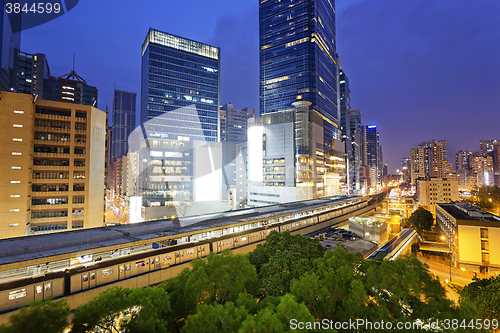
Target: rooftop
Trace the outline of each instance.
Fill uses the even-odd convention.
[[[483,221],[496,222],[500,227],[500,217],[496,215],[487,212],[477,207],[463,202],[458,202],[460,203],[450,204],[441,203],[435,204],[444,210],[454,218],[457,220],[470,221],[472,222],[477,221]]]

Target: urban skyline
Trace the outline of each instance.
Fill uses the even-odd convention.
[[[408,4],[391,1],[372,3],[368,1],[337,2],[336,6],[338,52],[350,81],[352,107],[363,111],[363,124],[377,124],[381,137],[381,143],[384,148],[384,160],[389,160],[389,172],[394,173],[400,166],[400,159],[408,155],[407,151],[422,141],[434,140],[448,140],[451,155],[462,149],[477,150],[476,143],[481,139],[495,139],[495,121],[498,117],[499,96],[495,93],[500,89],[499,64],[493,60],[500,55],[500,46],[492,42],[500,37],[500,29],[496,23],[496,14],[500,9],[500,4],[492,2],[485,5],[451,2]],[[215,7],[204,3],[187,7],[180,4],[170,4],[168,10],[179,14],[165,22],[160,10],[153,12],[125,4],[118,9],[112,4],[99,4],[101,11],[95,11],[94,2],[81,3],[69,13],[43,25],[22,32],[21,49],[25,52],[46,54],[52,74],[59,75],[67,73],[72,66],[73,54],[76,54],[76,71],[100,90],[98,105],[104,110],[106,105],[112,108],[114,82],[118,89],[139,93],[140,85],[140,48],[145,33],[151,27],[220,47],[221,51],[221,104],[232,103],[236,108],[253,107],[259,112],[258,74],[258,4],[252,1],[232,2],[220,0]],[[70,34],[79,38],[68,37],[66,45],[59,45],[54,34]],[[118,10],[121,20],[110,21],[106,16],[112,10]],[[471,112],[481,112],[483,117],[471,122],[469,116]],[[92,27],[78,28],[90,18],[95,23]],[[471,74],[474,79],[470,84],[464,84],[459,78],[470,78]],[[130,19],[134,19],[134,25],[126,24]],[[106,50],[105,55],[93,50]],[[121,31],[113,34],[100,31]],[[460,15],[463,11],[469,14],[465,17]]]
[[[0,332],[35,331],[49,322],[60,326],[49,331],[133,331],[141,328],[154,332],[197,332],[202,325],[209,331],[282,331],[297,329],[297,320],[333,317],[331,324],[347,319],[400,325],[430,323],[425,328],[448,330],[446,321],[459,323],[464,332],[497,326],[500,318],[477,292],[479,284],[493,299],[499,298],[500,268],[500,159],[498,46],[491,43],[500,37],[495,13],[500,14],[500,5],[412,2],[353,0],[259,0],[171,3],[152,2],[136,7],[128,0],[118,7],[106,1],[98,11],[91,0],[72,10],[79,0],[62,0],[56,12],[58,19],[15,35],[13,21],[35,24],[36,5],[6,3],[0,30],[1,52],[0,120],[6,129],[0,133],[0,188],[4,189],[0,202]],[[109,306],[109,296],[118,301]],[[63,59],[70,54],[71,66]]]

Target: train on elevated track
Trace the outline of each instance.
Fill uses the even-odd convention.
[[[184,267],[186,262],[228,249],[236,250],[252,245],[250,251],[260,242],[264,241],[271,231],[305,233],[339,223],[350,216],[370,210],[372,205],[382,200],[386,192],[375,196],[365,197],[331,197],[206,215],[131,224],[0,240],[0,314],[14,310],[32,300],[66,297],[104,286],[108,286],[137,277],[147,276],[144,282],[133,284],[121,284],[135,286],[154,285],[174,276]]]

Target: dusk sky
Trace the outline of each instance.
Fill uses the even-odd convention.
[[[389,172],[394,173],[400,166],[400,160],[422,141],[435,140],[448,140],[449,158],[454,164],[455,153],[462,148],[477,151],[479,139],[500,139],[500,0],[467,1],[463,0],[336,0],[337,48],[344,69],[350,81],[352,108],[361,108],[363,125],[374,124],[378,126],[385,160],[389,160]],[[149,27],[191,39],[221,47],[221,104],[232,102],[236,108],[252,107],[258,110],[259,102],[258,71],[258,0],[252,0],[118,1],[82,0],[73,10],[53,21],[22,32],[22,52],[46,54],[52,75],[59,76],[71,72],[74,53],[76,57],[76,72],[99,90],[98,107],[102,110],[113,105],[113,84],[118,89],[137,93],[137,102],[140,98],[141,47]]]

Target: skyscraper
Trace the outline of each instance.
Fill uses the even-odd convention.
[[[336,55],[336,34],[334,1],[328,0],[306,0],[302,1],[284,0],[260,1],[259,10],[260,63],[260,110],[261,114],[289,109],[291,104],[298,100],[308,101],[312,103],[311,109],[320,113],[324,121],[324,152],[329,155],[332,150],[333,139],[339,139],[340,121],[340,112],[338,108],[338,69]]]
[[[195,202],[200,210],[202,201],[220,201],[222,187],[221,173],[222,157],[222,145],[217,142],[220,138],[219,126],[220,94],[220,48],[156,30],[150,28],[142,46],[142,54],[140,136],[140,150],[139,155],[141,179],[138,194],[141,195],[145,213],[144,220],[160,218],[177,214],[175,207],[188,206]],[[209,208],[213,208],[216,204],[211,204]],[[214,191],[207,191],[208,187]]]
[[[126,92],[115,89],[114,94],[113,112],[111,148],[111,163],[115,162],[117,159],[127,155],[128,149],[128,139],[130,134],[135,128],[136,106],[136,94],[134,93]]]
[[[5,9],[0,16],[0,90],[9,91],[17,91],[17,87],[15,85],[15,79],[16,75],[14,65],[14,61],[16,53],[20,48],[20,43],[21,35],[20,31],[21,27],[21,15],[13,13],[8,15]]]
[[[345,146],[345,159],[347,169],[346,176],[346,180],[349,191],[355,190],[355,184],[354,180],[355,176],[354,172],[355,170],[354,166],[353,145],[353,138],[351,135],[351,123],[350,108],[351,110],[350,101],[351,103],[349,84],[349,80],[342,68],[340,60],[339,63],[339,67],[340,107],[340,115],[341,113],[340,129],[341,139]]]
[[[366,128],[366,143],[367,165],[371,168],[375,168],[377,180],[376,183],[379,184],[381,178],[382,170],[381,159],[382,161],[381,152],[381,148],[379,140],[379,134],[377,131],[377,126],[373,125],[367,125]]]
[[[218,141],[219,137],[220,77],[220,48],[156,30],[150,29],[142,46],[141,122],[141,126],[147,121],[168,112],[175,111],[180,108],[189,106],[195,108],[199,119],[186,119],[187,116],[169,117],[172,121],[161,128],[163,134],[175,139],[179,136],[206,141]],[[204,135],[199,136],[199,131],[194,131],[200,125]]]

